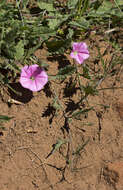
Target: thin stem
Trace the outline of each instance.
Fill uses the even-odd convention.
[[[122,12],[117,2],[115,1],[117,0],[114,0],[115,3],[121,14],[122,14]]]
[[[17,0],[16,1],[16,3],[18,10],[19,11],[22,22],[23,28],[25,26],[23,16],[19,5],[20,3],[19,4]],[[23,36],[24,34],[23,39],[25,45],[25,32],[23,32]],[[21,0],[20,1],[21,3]],[[22,1],[22,3],[23,3],[23,2]]]
[[[108,87],[110,88],[106,88],[96,89],[99,90],[110,90],[119,89],[123,89],[123,87]]]

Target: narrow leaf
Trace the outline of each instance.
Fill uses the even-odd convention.
[[[18,45],[17,43],[15,50],[16,48],[15,59],[18,60],[19,60],[23,57],[24,53],[24,45],[22,40],[18,42]]]
[[[85,143],[79,146],[75,152],[73,152],[73,155],[78,154],[79,154],[82,149],[84,149],[84,147],[88,144],[90,139],[89,138],[86,142],[85,140]]]
[[[9,117],[5,115],[0,115],[0,120],[7,121],[11,120],[13,117]]]
[[[82,114],[84,114],[88,112],[94,108],[92,106],[91,108],[85,109],[83,111],[83,109],[79,111],[74,112],[72,115],[72,117],[75,117],[73,118],[80,116]]]

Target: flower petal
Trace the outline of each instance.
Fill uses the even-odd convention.
[[[84,60],[82,56],[79,54],[78,53],[76,61],[80,64],[82,64]]]
[[[73,51],[78,51],[79,49],[79,43],[78,42],[74,42],[72,45],[73,49]]]
[[[23,87],[26,88],[31,89],[29,88],[33,85],[33,81],[30,79],[24,77],[20,77],[20,82]]]
[[[41,90],[48,81],[48,76],[44,70],[37,65],[35,64],[36,65],[32,65],[28,67],[29,66],[24,66],[26,67],[22,68],[21,76],[20,77],[20,81],[21,85],[25,88],[27,88],[32,91],[37,91]],[[32,81],[31,77],[35,78]]]
[[[38,76],[36,77],[35,82],[36,88],[37,90],[35,91],[38,91],[42,89],[48,81],[48,77],[46,73],[44,72],[46,71],[42,71],[42,73]]]
[[[32,73],[32,74],[38,70],[42,69],[38,66],[40,65],[34,64],[34,65],[30,65],[29,67]]]
[[[30,78],[32,74],[29,66],[24,66],[21,70],[21,77]]]
[[[82,51],[87,49],[87,44],[83,42],[80,42],[79,45],[79,51]]]
[[[78,53],[78,55],[84,59],[85,59],[89,58],[89,54],[85,52],[81,52],[83,53]]]
[[[71,52],[70,56],[76,60],[79,64],[82,64],[85,58],[86,59],[90,56],[88,54],[84,53],[73,54],[75,53],[73,52]]]
[[[87,46],[88,45],[84,42],[74,42],[73,45],[73,49],[71,53],[70,52],[70,56],[76,60],[79,64],[82,64],[84,60],[88,58],[89,56],[89,52]]]

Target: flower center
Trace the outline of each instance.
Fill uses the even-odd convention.
[[[74,55],[77,55],[79,53],[76,51],[74,51]]]
[[[31,76],[30,78],[31,80],[35,80],[34,76]]]

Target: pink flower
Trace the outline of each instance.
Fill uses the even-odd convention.
[[[73,49],[70,55],[70,56],[76,60],[79,64],[82,64],[84,60],[88,58],[89,56],[89,51],[88,51],[86,43],[82,42],[74,42],[73,45]]]
[[[45,71],[36,64],[33,65],[29,66],[27,66],[27,65],[22,68],[20,78],[20,82],[23,87],[28,89],[32,91],[37,91],[41,90],[48,81],[48,76]]]

